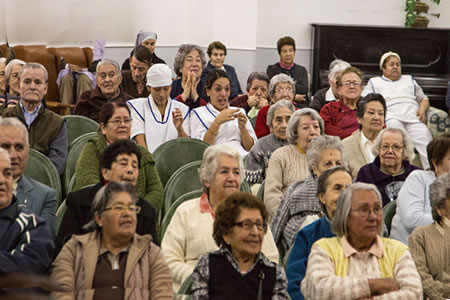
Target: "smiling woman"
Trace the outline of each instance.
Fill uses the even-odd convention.
[[[245,111],[241,108],[229,107],[228,99],[230,92],[230,81],[227,73],[221,70],[213,70],[206,76],[206,92],[210,98],[210,102],[205,106],[194,109],[191,114],[191,137],[201,139],[210,144],[230,144],[240,152],[241,156],[245,156],[252,147],[257,139],[250,121],[247,119]]]

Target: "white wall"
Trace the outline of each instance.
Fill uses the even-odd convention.
[[[136,32],[143,28],[158,32],[157,53],[172,67],[174,56],[179,45],[185,43],[194,43],[206,48],[212,40],[221,40],[229,49],[227,63],[235,66],[243,89],[248,75],[252,70],[265,71],[266,66],[279,60],[276,50],[276,41],[280,36],[291,35],[297,42],[296,62],[310,69],[311,35],[311,23],[355,24],[360,25],[404,26],[405,14],[403,0],[203,0],[18,0],[0,0],[0,44],[7,39],[10,45],[25,44],[46,44],[50,46],[93,46],[96,38],[103,35],[107,42],[106,56],[121,61],[125,59],[134,44]],[[441,12],[440,20],[430,16],[430,27],[450,28],[450,1],[444,0],[437,6],[429,0],[423,0],[430,5],[430,12]]]

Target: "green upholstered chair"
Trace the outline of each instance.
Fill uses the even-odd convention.
[[[67,209],[66,199],[65,201],[64,199],[60,205],[57,210],[56,213],[55,223],[56,227],[56,234],[58,233],[63,217]]]
[[[65,169],[62,175],[63,195],[66,196],[69,191],[70,182],[73,177],[75,173],[75,169],[77,161],[84,147],[89,139],[98,137],[100,135],[96,132],[90,132],[82,135],[76,138],[71,144],[66,163]],[[74,184],[73,182],[72,188]]]
[[[193,291],[192,290],[193,279],[191,274],[184,280],[177,293],[179,295],[191,295]],[[186,298],[184,299],[190,299],[190,297]]]
[[[56,168],[52,162],[46,156],[39,152],[33,149],[29,149],[29,155],[28,164],[24,174],[29,177],[33,179],[54,189],[55,189],[56,193],[57,204],[59,205],[62,200],[62,191],[60,177]]]
[[[388,230],[389,235],[390,233],[392,221],[392,220],[396,212],[396,200],[394,200],[389,203],[383,208],[383,219],[386,226]]]
[[[172,217],[179,205],[188,200],[194,199],[199,197],[202,195],[202,191],[203,190],[199,189],[197,190],[191,191],[181,196],[176,200],[172,203],[172,204],[167,210],[162,218],[162,222],[160,228],[160,242],[162,242],[163,237],[166,230],[170,222]]]
[[[248,182],[245,179],[241,182],[240,187],[240,191],[245,192],[252,193],[251,188]]]
[[[187,164],[178,169],[170,178],[165,186],[163,195],[164,203],[162,210],[162,217],[166,214],[168,209],[171,207],[172,203],[180,197],[185,194],[192,191],[202,189],[202,185],[199,178],[198,170],[202,162],[203,161],[199,160]]]
[[[250,118],[250,122],[253,128],[254,129],[256,125],[256,121],[257,117],[252,117],[254,118]]]
[[[257,195],[256,195],[259,199],[264,200],[264,192],[265,180],[264,179],[262,183],[261,184],[261,185],[258,190]]]
[[[75,115],[67,115],[63,117],[65,121],[67,130],[67,134],[69,149],[70,150],[72,142],[80,136],[87,133],[94,132],[98,132],[99,128],[99,124],[95,121],[89,118],[83,116]]]
[[[165,187],[170,177],[181,167],[193,161],[202,160],[204,151],[209,145],[201,140],[189,138],[177,138],[161,144],[152,154],[155,160],[156,164],[155,164],[161,181],[164,187]]]

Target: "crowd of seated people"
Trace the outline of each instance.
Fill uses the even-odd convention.
[[[65,209],[57,222],[54,217],[58,208],[56,191],[25,175],[30,148],[41,152],[53,163],[59,175],[63,174],[69,149],[65,120],[48,109],[44,100],[48,87],[48,71],[40,64],[0,58],[0,221],[5,224],[0,231],[0,274],[31,271],[49,275],[62,289],[51,294],[56,299],[171,299],[187,279],[192,279],[191,293],[198,298],[319,299],[340,296],[346,299],[374,299],[378,296],[395,299],[422,299],[424,293],[431,300],[449,296],[448,244],[449,213],[448,178],[450,159],[450,137],[448,133],[432,139],[425,124],[429,100],[411,76],[401,74],[400,56],[392,52],[385,53],[380,60],[381,77],[372,78],[364,89],[362,72],[339,59],[330,63],[329,86],[310,96],[308,73],[304,67],[294,63],[295,41],[290,37],[279,38],[277,45],[280,61],[267,67],[267,72],[252,72],[247,79],[247,94],[243,94],[234,67],[226,64],[227,47],[219,41],[211,42],[207,51],[210,60],[207,64],[202,47],[186,43],[179,47],[173,66],[177,78],[173,79],[171,67],[155,54],[156,33],[142,29],[137,35],[136,44],[124,64],[96,55],[95,71],[88,76],[72,65],[59,75],[69,75],[63,80],[81,87],[75,94],[75,113],[99,122],[98,136],[88,140],[77,160],[74,185],[65,202]],[[177,204],[161,237],[158,229],[168,207],[164,207],[163,188],[152,153],[165,142],[187,137],[208,143],[199,171],[199,178],[203,188],[201,196]],[[383,206],[396,205],[391,229],[383,228]],[[263,191],[261,199],[242,190],[244,180]],[[413,165],[414,150],[420,155],[420,166]],[[409,238],[411,254],[406,247]]]

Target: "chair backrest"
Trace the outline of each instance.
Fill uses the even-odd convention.
[[[79,137],[87,133],[94,132],[98,132],[99,124],[95,121],[89,118],[83,116],[75,115],[67,115],[63,116],[66,125],[67,131],[67,135],[69,148],[69,152],[72,146],[72,142]]]
[[[245,192],[252,193],[251,188],[248,182],[245,179],[241,182],[240,187],[240,191]]]
[[[196,190],[202,189],[202,185],[199,178],[198,170],[202,162],[203,161],[199,160],[187,164],[178,169],[170,178],[167,183],[164,189],[164,203],[162,211],[163,211],[163,216],[171,206],[174,201],[183,195],[189,192]]]
[[[251,119],[250,117],[250,122],[253,128],[254,129],[255,129],[257,117],[252,117]]]
[[[394,200],[389,203],[383,208],[383,219],[388,231],[389,234],[391,229],[392,220],[396,212],[396,200]]]
[[[264,182],[262,182],[260,187],[259,188],[257,193],[257,197],[261,199],[262,200],[264,200],[264,192],[265,180],[262,181]]]
[[[58,206],[61,202],[62,198],[62,191],[60,178],[57,170],[53,163],[46,156],[39,152],[33,149],[29,149],[29,155],[28,164],[24,174],[29,177],[35,180],[52,188],[56,190],[56,195]]]
[[[162,241],[165,232],[178,206],[184,202],[188,200],[197,198],[201,196],[202,195],[202,191],[203,190],[199,189],[197,190],[191,191],[181,196],[176,200],[172,203],[172,204],[167,210],[163,216],[162,214],[162,220],[160,228],[160,241]]]
[[[63,191],[65,197],[69,191],[70,182],[75,173],[75,169],[77,161],[84,147],[89,139],[94,138],[99,136],[97,132],[88,132],[76,138],[71,144],[69,152],[67,157],[65,169],[62,175]]]
[[[184,281],[180,287],[177,293],[179,295],[191,295],[193,291],[192,292],[192,287],[193,281],[192,274],[190,274]]]
[[[204,151],[209,145],[201,140],[189,138],[176,138],[178,139],[171,140],[160,145],[152,154],[156,163],[155,165],[164,188],[169,179],[174,173],[177,170],[188,163],[199,160],[202,160]]]
[[[66,199],[64,199],[61,203],[56,212],[55,224],[56,226],[56,234],[58,233],[59,229],[60,226],[64,215],[67,209]]]

